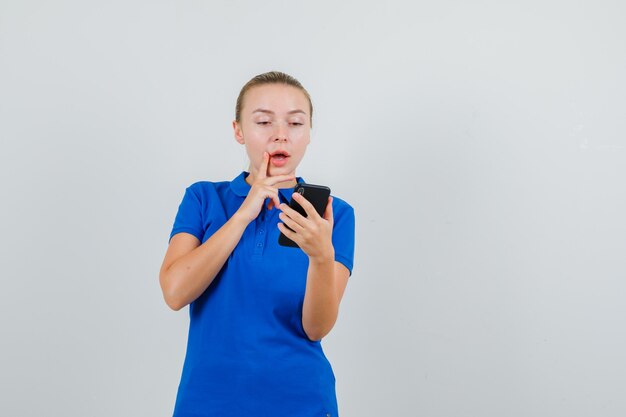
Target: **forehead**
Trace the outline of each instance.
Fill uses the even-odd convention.
[[[271,110],[277,113],[285,113],[289,111],[299,109],[305,111],[308,115],[310,111],[308,101],[304,93],[298,88],[289,85],[279,84],[268,84],[253,87],[245,93],[243,108],[244,112],[249,113],[258,108],[262,108]]]

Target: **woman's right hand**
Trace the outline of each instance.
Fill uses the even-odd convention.
[[[271,200],[268,205],[268,210],[279,206],[280,202],[278,194],[278,189],[274,186],[279,183],[296,179],[294,175],[285,175],[267,176],[269,162],[270,158],[268,153],[264,152],[263,157],[263,161],[255,179],[246,198],[238,210],[237,213],[249,223],[255,219],[259,214],[266,199],[270,198]]]

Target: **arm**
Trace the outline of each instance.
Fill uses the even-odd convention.
[[[302,324],[305,331],[310,340],[320,340],[328,334],[333,328],[338,316],[340,302],[345,291],[350,273],[344,265],[330,258],[326,260],[314,260],[310,259],[307,277],[306,291],[303,306]]]
[[[196,299],[206,290],[220,270],[239,241],[248,223],[242,216],[236,213],[226,223],[205,242],[201,244],[195,236],[187,233],[179,233],[172,237],[161,268],[159,278],[165,301],[168,306],[174,310],[179,310]]]
[[[194,235],[186,233],[179,233],[173,236],[169,246],[159,274],[159,279],[166,304],[174,310],[179,310],[195,300],[208,288],[223,266],[241,238],[248,224],[256,218],[260,212],[266,199],[270,198],[269,207],[280,205],[278,190],[275,185],[281,182],[296,180],[293,175],[266,176],[269,162],[269,154],[265,152],[263,158],[263,164],[246,198],[235,214],[202,245]]]
[[[309,258],[305,296],[303,304],[302,323],[305,332],[310,340],[320,340],[331,331],[338,317],[339,306],[347,285],[350,272],[344,265],[334,260],[335,255],[332,240],[333,223],[332,198],[330,196],[323,218],[318,214],[310,203],[298,193],[294,193],[293,197],[305,210],[307,214],[305,218],[285,204],[278,206],[282,211],[280,218],[291,230],[279,223],[278,227],[282,233],[296,242]]]

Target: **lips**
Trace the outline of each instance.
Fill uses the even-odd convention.
[[[271,153],[270,154],[271,157],[289,157],[290,155],[287,151],[281,150],[277,150]]]
[[[272,164],[278,167],[282,166],[286,164],[287,160],[290,156],[288,152],[283,150],[278,150],[271,153],[270,154],[270,159]]]

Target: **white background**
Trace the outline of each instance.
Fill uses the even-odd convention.
[[[314,100],[313,140],[298,173],[310,182],[325,184],[355,207],[357,226],[355,265],[336,326],[322,343],[336,373],[341,416],[622,416],[626,414],[626,280],[626,77],[626,7],[622,1],[433,1],[429,2],[147,1],[56,1],[0,0],[0,171],[1,177],[0,416],[170,416],[183,363],[188,321],[187,309],[172,313],[162,300],[157,278],[176,211],[186,186],[198,180],[230,180],[247,167],[244,149],[234,141],[231,128],[236,97],[243,83],[258,73],[280,69],[300,79]]]

